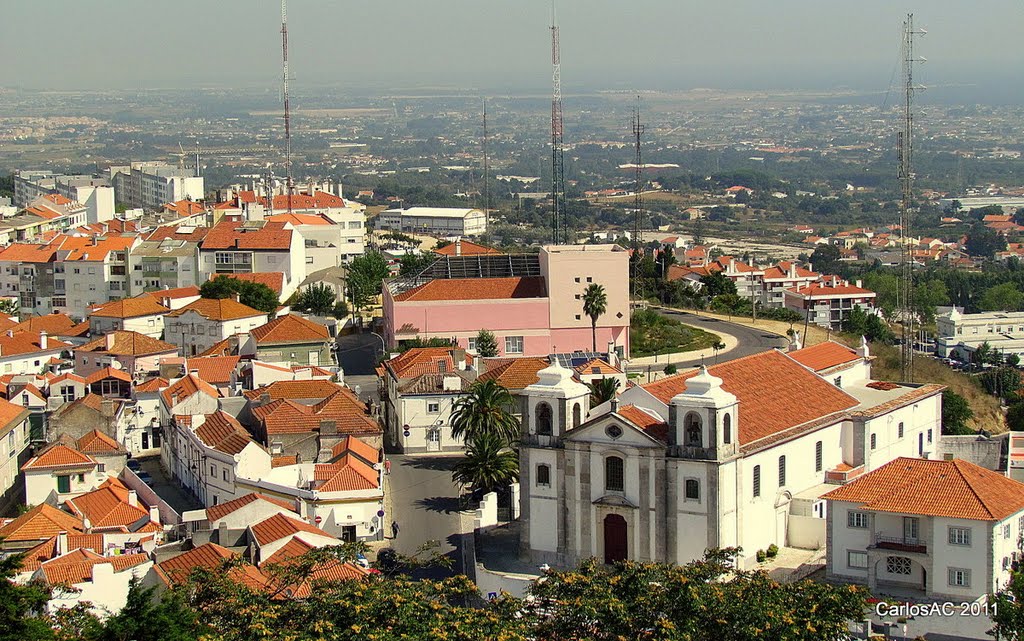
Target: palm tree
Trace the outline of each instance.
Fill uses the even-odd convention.
[[[518,420],[507,410],[514,404],[514,399],[507,389],[492,379],[473,383],[467,395],[458,399],[454,404],[451,418],[452,436],[457,439],[465,437],[467,441],[482,433],[495,435],[505,442],[510,443],[518,440],[520,428]]]
[[[486,493],[495,491],[516,481],[519,473],[519,462],[518,455],[515,451],[507,449],[508,442],[495,433],[487,432],[479,432],[467,437],[466,457],[455,465],[452,476],[454,482],[468,486],[475,492]]]
[[[620,381],[615,378],[603,377],[594,380],[587,384],[591,391],[591,407],[595,407],[612,399],[616,394]]]
[[[593,283],[588,286],[583,295],[583,308],[584,314],[591,318],[592,326],[593,351],[597,352],[596,339],[596,327],[597,319],[607,311],[607,296],[603,286],[597,283]]]

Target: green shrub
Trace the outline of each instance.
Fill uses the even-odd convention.
[[[767,548],[766,554],[768,558],[775,558],[777,555],[779,550],[778,545],[772,544]]]
[[[766,552],[763,550],[758,550],[756,553],[756,559],[758,563],[764,563],[766,560]]]

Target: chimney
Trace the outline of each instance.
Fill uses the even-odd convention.
[[[460,347],[456,347],[451,350],[455,368],[459,370],[465,370],[466,366],[466,350]]]
[[[796,331],[795,330],[788,347],[788,351],[791,352],[801,349],[800,335],[800,331]]]
[[[732,273],[736,271],[736,262],[735,258],[730,257],[730,259],[728,265],[728,273]]]
[[[133,507],[138,507],[138,498],[136,490],[129,490],[127,500],[128,504]]]
[[[56,553],[58,557],[69,552],[68,545],[68,533],[65,531],[61,531],[57,534],[56,541]]]
[[[48,333],[44,330],[40,332],[40,350],[44,350],[48,349]]]
[[[7,337],[13,337],[13,330],[8,329],[6,332]]]
[[[797,268],[795,262],[790,262],[789,267],[789,277],[792,278],[796,278],[797,274]]]
[[[158,505],[154,504],[154,505],[149,506],[149,518],[151,522],[158,525],[161,523],[160,518],[159,509]]]
[[[116,340],[116,332],[112,332],[105,335],[105,346],[106,350],[112,349]]]
[[[859,279],[855,281],[856,287],[861,288],[862,288],[862,280]]]
[[[609,341],[607,347],[607,360],[609,364],[614,367],[617,367],[618,356],[615,347],[615,341]]]
[[[618,407],[618,397],[614,397],[610,400],[611,408],[610,412],[614,413],[617,411]]]
[[[271,398],[269,393],[263,392],[259,398],[260,406],[266,405],[271,402]]]
[[[113,418],[114,414],[114,403],[113,399],[106,398],[101,401],[101,415],[108,419]]]
[[[455,255],[457,256],[462,256],[461,237],[458,237],[455,242]]]
[[[337,425],[336,421],[324,419],[320,420],[319,430],[321,436],[333,435],[337,435]]]

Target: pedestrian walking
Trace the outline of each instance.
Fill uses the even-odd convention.
[[[384,465],[385,475],[390,475],[391,469],[391,462],[389,458],[384,461]]]
[[[393,535],[392,539],[397,539],[400,529],[399,525],[396,521],[392,521],[391,526],[392,531]]]

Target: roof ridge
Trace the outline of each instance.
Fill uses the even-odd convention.
[[[958,464],[959,459],[953,459],[948,462],[960,476],[967,488],[990,517],[995,518],[994,514],[985,500],[978,494],[973,485],[968,479]],[[969,463],[968,461],[964,461],[962,462]]]

